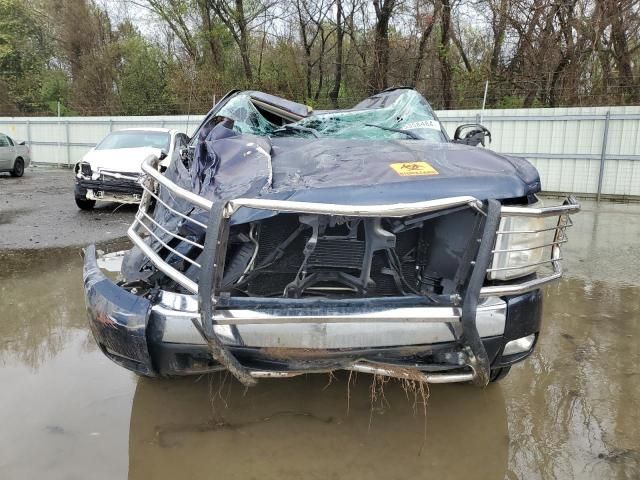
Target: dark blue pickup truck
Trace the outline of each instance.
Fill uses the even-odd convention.
[[[547,207],[535,196],[542,188],[537,170],[524,159],[501,155],[477,146],[491,136],[481,125],[464,125],[451,140],[426,100],[411,88],[395,88],[376,94],[348,110],[322,111],[257,91],[230,91],[207,115],[188,145],[162,175],[157,168],[158,159],[151,156],[143,163],[143,197],[135,219],[128,232],[133,249],[97,257],[94,246],[85,250],[84,286],[91,327],[98,346],[113,361],[143,376],[168,376],[196,374],[226,369],[247,386],[263,377],[283,377],[342,369],[434,383],[469,382],[481,386],[506,376],[511,365],[529,356],[537,342],[542,318],[542,287],[562,276],[561,251],[572,214],[580,209],[573,197]],[[102,267],[118,271],[119,281],[112,281]]]

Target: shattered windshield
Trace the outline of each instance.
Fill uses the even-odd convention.
[[[431,107],[417,91],[406,89],[389,105],[358,106],[352,110],[320,111],[298,121],[281,125],[277,125],[268,120],[253,103],[249,94],[239,94],[232,98],[217,112],[217,116],[229,118],[234,121],[234,131],[263,136],[286,136],[306,138],[315,137],[329,137],[345,139],[375,139],[379,140],[392,139],[417,139],[438,142],[447,141]]]

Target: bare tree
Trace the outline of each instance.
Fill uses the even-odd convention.
[[[451,62],[450,39],[451,41],[451,18],[452,0],[439,0],[441,3],[440,9],[441,13],[441,30],[440,43],[438,53],[441,69],[441,77],[442,83],[441,88],[444,108],[449,109],[453,107],[454,98],[453,95],[453,70]]]
[[[52,0],[50,12],[54,38],[66,65],[67,64],[73,86],[72,100],[79,111],[94,113],[117,108],[114,88],[117,64],[117,52],[113,45],[115,35],[108,15],[87,0]]]
[[[373,0],[376,20],[374,31],[374,40],[372,56],[372,62],[367,91],[371,93],[382,90],[388,87],[389,44],[389,24],[395,8],[397,4],[397,0]]]
[[[185,50],[191,59],[197,63],[200,58],[196,39],[193,34],[194,29],[187,23],[187,13],[189,9],[189,5],[187,0],[146,0],[146,4],[141,2],[139,5],[148,8],[165,22],[180,41]]]
[[[640,100],[640,85],[634,76],[632,54],[640,50],[640,23],[639,6],[636,0],[597,0],[604,17],[602,39],[615,63],[617,72],[617,86],[622,87],[631,86],[629,99],[635,102]]]
[[[318,87],[316,97],[319,96],[323,81],[323,64],[328,35],[331,32],[327,32],[325,28],[325,20],[326,20],[333,2],[330,0],[320,0],[320,2],[305,0],[295,0],[295,8],[304,52],[305,62],[305,83],[307,98],[312,98],[312,90],[313,80],[312,75],[315,65],[319,66],[318,73]],[[320,48],[318,55],[314,59],[312,53],[314,47],[319,40]]]
[[[434,27],[441,5],[439,2],[433,6],[433,13],[422,13],[420,10],[420,0],[416,4],[416,24],[421,28],[420,40],[418,46],[417,56],[412,75],[411,85],[415,87],[417,84],[420,77],[423,62],[427,45]]]
[[[357,55],[357,61],[350,61],[350,66],[357,69],[362,82],[360,83],[365,84],[368,80],[368,66],[369,62],[368,47],[366,40],[369,32],[367,9],[367,4],[365,0],[351,0],[349,13],[344,15],[344,29],[349,38],[349,47],[347,53],[348,59],[353,59],[353,54]]]
[[[343,57],[344,27],[343,29],[343,13],[342,0],[335,0],[336,10],[336,16],[335,20],[336,30],[335,28],[336,36],[336,51],[335,70],[333,82],[333,86],[329,94],[329,97],[334,108],[338,108],[338,99],[342,81]]]
[[[246,2],[243,0],[208,0],[210,6],[227,28],[236,43],[238,47],[242,62],[245,78],[248,83],[253,82],[253,74],[250,51],[252,24],[256,19],[262,15],[273,6],[277,2],[263,2],[259,0]]]
[[[204,37],[208,46],[213,66],[221,67],[223,58],[222,52],[223,48],[215,32],[215,16],[207,0],[195,0],[197,5],[201,20]]]

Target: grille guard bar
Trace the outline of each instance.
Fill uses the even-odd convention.
[[[534,290],[561,277],[562,273],[560,246],[565,230],[571,225],[568,215],[579,211],[580,206],[573,197],[568,197],[562,205],[540,208],[501,206],[496,200],[490,200],[486,206],[476,198],[469,196],[454,197],[421,202],[381,205],[345,205],[244,198],[215,203],[176,185],[157,170],[158,158],[152,155],[143,162],[142,169],[145,174],[141,181],[144,191],[138,213],[127,234],[130,238],[159,270],[191,292],[198,295],[200,320],[192,319],[193,323],[207,343],[214,358],[227,368],[245,385],[254,385],[255,377],[232,356],[217,337],[213,328],[216,319],[214,315],[216,305],[215,288],[220,283],[224,265],[224,257],[230,217],[241,208],[246,208],[284,212],[364,217],[401,217],[468,205],[467,206],[486,216],[479,250],[464,297],[462,320],[463,339],[473,373],[473,382],[484,386],[489,380],[489,362],[475,325],[475,308],[480,297],[515,295]],[[138,233],[140,226],[159,242],[166,246],[143,221],[150,221],[161,228],[146,212],[149,204],[153,199],[159,200],[156,194],[158,185],[162,185],[173,194],[209,212],[205,245],[196,245],[204,250],[204,261],[199,265],[188,259],[194,265],[200,268],[200,282],[196,283],[178,270],[166,263]],[[551,274],[523,282],[504,285],[482,286],[493,257],[493,250],[501,216],[559,217],[553,244],[551,248],[551,258],[543,263],[549,263],[553,270]],[[505,234],[519,232],[499,232]]]
[[[349,216],[374,216],[399,217],[459,206],[466,204],[477,210],[483,204],[472,196],[441,199],[431,201],[403,204],[358,206],[285,201],[281,200],[253,199],[237,199],[229,201],[223,208],[221,217],[228,219],[240,208],[264,209],[282,212],[291,212]],[[153,154],[142,163],[142,169],[147,175],[142,181],[144,192],[138,213],[127,233],[129,237],[142,251],[156,268],[175,281],[191,293],[198,294],[198,284],[165,262],[144,240],[137,232],[139,226],[146,231],[142,222],[146,219],[163,229],[159,224],[149,218],[146,212],[149,203],[153,200],[158,200],[154,183],[164,186],[176,196],[190,202],[204,210],[211,211],[214,203],[176,185],[159,172],[155,166],[159,160]],[[551,263],[553,270],[551,274],[523,282],[504,285],[484,286],[479,293],[481,297],[516,295],[532,291],[558,279],[562,276],[561,253],[560,244],[553,245],[551,258],[543,263]],[[579,211],[580,206],[574,197],[568,197],[562,205],[539,208],[508,206],[501,206],[501,217],[510,216],[529,216],[534,217],[567,216],[567,221],[566,225],[553,227],[552,229],[564,229],[571,226],[568,216]],[[180,239],[179,235],[172,235],[176,238]],[[203,249],[205,245],[197,245]],[[510,232],[497,232],[505,234]]]

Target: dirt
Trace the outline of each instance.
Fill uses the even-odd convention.
[[[565,254],[567,277],[547,291],[543,332],[535,353],[525,362],[514,367],[505,380],[481,390],[467,385],[430,385],[425,416],[421,401],[401,380],[386,380],[381,391],[372,375],[341,372],[280,379],[262,379],[248,390],[225,374],[167,380],[141,379],[110,362],[97,348],[86,325],[79,247],[0,252],[0,478],[6,480],[33,478],[62,479],[251,479],[342,479],[438,478],[447,479],[638,479],[640,470],[640,389],[640,277],[638,266],[638,239],[640,235],[640,205],[587,204],[575,222]],[[377,396],[372,403],[372,384]]]
[[[56,247],[77,246],[124,237],[137,209],[137,206],[98,201],[93,211],[80,211],[74,201],[74,178],[72,170],[63,169],[29,168],[21,178],[16,178],[0,173],[0,249],[36,249]]]

